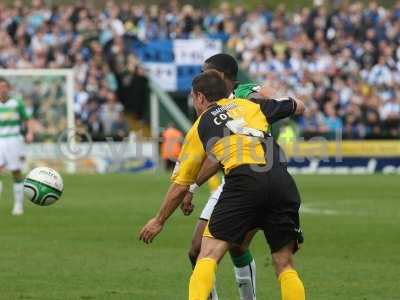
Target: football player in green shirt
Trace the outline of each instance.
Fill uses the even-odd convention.
[[[0,76],[0,174],[6,169],[12,173],[14,181],[13,187],[14,197],[14,206],[12,212],[13,215],[23,215],[23,179],[21,171],[25,160],[25,151],[24,138],[21,132],[24,125],[26,125],[27,132],[26,130],[25,140],[30,143],[33,139],[33,135],[32,124],[29,116],[26,111],[24,102],[21,100],[13,98],[9,95],[11,87],[9,82],[4,78]],[[3,185],[0,177],[0,193],[1,195]]]

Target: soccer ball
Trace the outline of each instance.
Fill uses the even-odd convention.
[[[58,200],[61,196],[63,191],[63,182],[62,178],[59,173],[52,169],[47,167],[39,167],[30,171],[24,181],[24,193],[29,200],[38,205],[43,206],[47,206],[52,204]]]

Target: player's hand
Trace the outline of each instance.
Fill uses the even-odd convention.
[[[276,86],[276,84],[264,84],[260,89],[258,93],[261,95],[266,98],[274,98],[279,97],[278,92],[279,94],[279,87]]]
[[[180,207],[182,211],[185,216],[189,216],[193,211],[195,207],[193,203],[192,205],[193,193],[189,192],[187,192],[182,202]]]
[[[28,132],[25,137],[26,144],[27,143],[29,144],[33,142],[34,136],[32,132]]]
[[[140,232],[139,237],[140,240],[147,244],[151,243],[156,236],[161,232],[163,228],[163,224],[160,223],[157,219],[158,218],[151,218],[147,223],[142,229]]]

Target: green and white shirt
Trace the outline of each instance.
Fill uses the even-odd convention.
[[[9,137],[17,137],[21,136],[21,128],[24,122],[28,120],[29,116],[26,110],[25,105],[23,101],[12,98],[4,103],[0,101],[0,138]]]

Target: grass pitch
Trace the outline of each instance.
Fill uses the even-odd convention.
[[[187,299],[187,284],[191,269],[186,255],[194,225],[207,196],[207,190],[201,190],[196,199],[197,207],[192,217],[183,217],[179,210],[170,220],[162,233],[152,245],[141,244],[137,238],[138,231],[148,218],[154,215],[168,186],[168,176],[164,174],[142,174],[138,175],[121,175],[65,176],[65,193],[60,201],[51,207],[40,207],[26,202],[26,214],[21,217],[11,217],[11,195],[10,180],[5,181],[6,189],[0,200],[0,300],[25,299],[87,299],[182,300]],[[305,245],[296,257],[296,263],[306,287],[308,300],[391,300],[400,299],[399,271],[400,259],[400,176],[296,176],[303,201],[302,225],[305,235]],[[279,299],[279,287],[274,277],[268,252],[262,234],[258,234],[251,247],[257,263],[257,285],[258,299]],[[226,257],[219,268],[217,277],[220,300],[238,300],[230,258]]]

